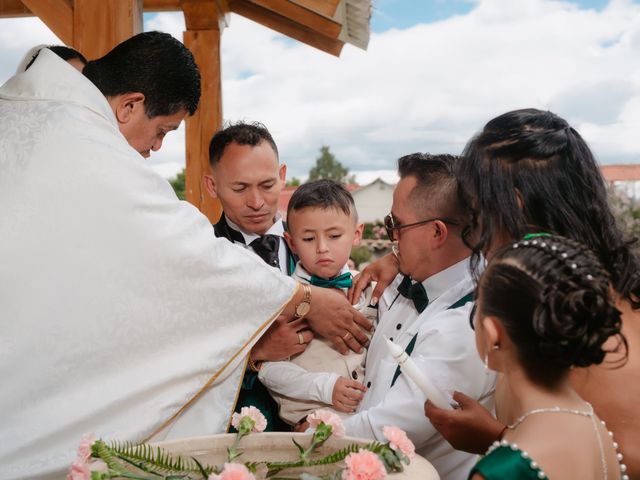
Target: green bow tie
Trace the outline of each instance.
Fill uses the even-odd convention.
[[[352,276],[350,272],[347,272],[338,276],[328,280],[312,275],[310,279],[311,286],[312,285],[324,288],[350,288],[352,285]]]
[[[411,278],[409,276],[405,276],[398,287],[398,292],[405,297],[412,300],[417,311],[421,313],[425,310],[429,302],[427,294],[422,283],[418,282],[412,284]]]

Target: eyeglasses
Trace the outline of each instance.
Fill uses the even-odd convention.
[[[475,317],[476,315],[477,305],[478,304],[474,303],[470,312],[469,316],[469,320],[470,326],[472,330],[475,330]]]
[[[395,235],[394,231],[398,231],[405,228],[411,227],[428,223],[435,221],[440,221],[447,224],[454,225],[459,225],[456,221],[449,219],[445,217],[437,217],[428,219],[421,221],[408,224],[396,224],[392,214],[390,213],[384,217],[384,225],[386,232],[388,236],[391,241],[395,241]]]

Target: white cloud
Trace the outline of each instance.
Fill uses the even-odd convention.
[[[416,151],[459,153],[468,139],[493,116],[515,108],[529,107],[548,108],[566,118],[585,136],[602,162],[640,162],[640,62],[640,5],[629,0],[613,0],[601,11],[581,9],[574,4],[555,0],[480,0],[469,13],[437,22],[372,35],[367,53],[347,45],[339,59],[302,44],[286,40],[283,36],[234,14],[222,38],[223,109],[225,120],[261,120],[272,131],[291,176],[305,177],[322,145],[329,145],[336,157],[353,171],[393,170],[398,157]],[[168,136],[162,151],[152,157],[152,164],[183,165],[184,136],[179,133]],[[181,14],[160,14],[146,22],[145,28],[164,30],[181,39],[184,23]],[[5,26],[17,20],[3,20],[0,48],[4,66],[7,60],[17,59],[42,36],[19,34],[24,42],[17,54],[5,43]],[[164,174],[171,168],[163,165]]]

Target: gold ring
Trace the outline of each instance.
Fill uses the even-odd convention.
[[[351,335],[351,334],[348,330],[345,335],[341,338],[345,341],[347,341]]]
[[[304,340],[304,338],[301,332],[297,332],[299,343],[300,345],[301,343],[301,345],[305,343]]]

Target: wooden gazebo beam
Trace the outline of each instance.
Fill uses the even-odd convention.
[[[368,16],[360,13],[360,4],[354,0],[0,0],[0,17],[15,17],[36,15],[66,44],[74,47],[90,59],[101,57],[117,44],[142,31],[143,11],[180,11],[184,14],[186,29],[183,35],[183,42],[193,53],[201,73],[202,94],[198,109],[194,115],[186,119],[186,198],[215,222],[221,211],[218,201],[210,198],[203,188],[202,176],[210,171],[208,156],[209,140],[222,124],[222,105],[220,59],[221,30],[225,27],[227,13],[234,12],[294,39],[338,57],[346,40],[366,49],[368,29],[363,34],[361,28],[354,29],[352,23],[354,15],[357,22]]]
[[[181,7],[184,13],[186,30],[183,34],[184,45],[192,52],[201,73],[201,96],[198,108],[194,115],[186,118],[186,144],[185,199],[196,206],[214,223],[219,219],[222,209],[219,201],[210,197],[204,188],[202,175],[210,173],[208,149],[212,135],[222,126],[222,94],[220,65],[221,61],[220,54],[221,26],[224,22],[224,17],[228,12],[228,3],[222,0],[209,0],[205,1],[181,0]]]

